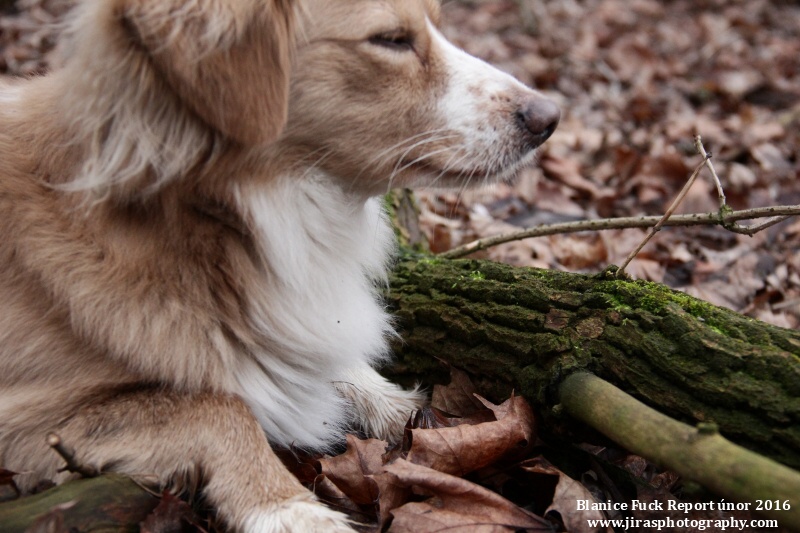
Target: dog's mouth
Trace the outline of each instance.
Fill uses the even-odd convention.
[[[456,166],[423,159],[412,160],[401,164],[402,168],[409,170],[413,176],[410,180],[412,186],[420,186],[465,187],[504,182],[513,182],[522,170],[535,162],[537,149],[528,147],[528,149],[512,155],[488,157],[477,164]]]

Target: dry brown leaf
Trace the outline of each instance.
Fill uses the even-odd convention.
[[[329,479],[344,493],[357,504],[365,505],[375,503],[378,498],[378,488],[374,481],[366,476],[382,473],[383,458],[387,445],[385,441],[374,439],[361,440],[353,435],[347,435],[347,448],[345,452],[337,456],[319,459],[321,473]]]
[[[411,429],[411,447],[407,456],[408,461],[454,475],[463,475],[493,463],[511,454],[525,451],[533,441],[535,430],[534,416],[528,404],[522,397],[512,396],[509,400],[498,406],[478,397],[495,415],[496,420],[473,425],[466,424],[453,427],[437,429]]]
[[[554,254],[559,263],[571,270],[584,270],[590,268],[600,269],[607,264],[608,254],[603,238],[598,233],[589,233],[587,234],[553,235],[549,239]]]
[[[521,463],[520,467],[527,472],[554,476],[558,478],[552,502],[548,507],[545,514],[553,511],[558,513],[567,530],[571,533],[595,533],[603,530],[595,527],[589,527],[588,520],[606,518],[602,511],[578,511],[576,501],[581,500],[595,501],[594,497],[584,485],[566,475],[541,456]]]
[[[547,175],[552,178],[560,180],[563,183],[576,190],[589,194],[593,200],[598,200],[608,196],[613,196],[616,194],[613,190],[599,186],[595,183],[582,175],[580,165],[574,160],[550,155],[542,159],[541,164]]]
[[[381,531],[387,523],[392,517],[392,511],[397,508],[408,502],[412,494],[411,489],[407,484],[400,482],[396,476],[388,471],[377,475],[371,476],[378,488],[379,497],[378,506],[378,521]]]
[[[324,475],[320,474],[315,480],[311,487],[311,489],[318,498],[334,509],[348,514],[355,520],[361,523],[368,523],[374,520],[375,514],[374,509],[370,509],[362,510],[362,507],[351,499],[349,494],[341,489],[330,479]],[[375,491],[377,495],[377,487]],[[373,504],[376,502],[368,502]]]
[[[479,409],[484,409],[483,405],[475,396],[477,389],[464,371],[450,366],[450,382],[445,386],[438,385],[434,386],[430,406],[455,416],[464,417],[469,416]]]
[[[192,526],[195,531],[204,532],[205,530],[199,526],[199,520],[196,516],[193,509],[186,502],[166,491],[162,495],[160,502],[141,524],[140,528],[142,533],[182,533],[186,530],[186,526]]]
[[[386,471],[396,476],[398,482],[414,488],[415,492],[432,497],[424,502],[412,502],[392,511],[394,518],[389,533],[422,533],[446,531],[480,532],[537,531],[552,531],[553,527],[549,522],[519,507],[495,493],[466,480],[403,460],[399,460],[385,467]]]

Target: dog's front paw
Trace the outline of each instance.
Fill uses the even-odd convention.
[[[350,522],[344,514],[334,511],[317,501],[308,493],[255,512],[244,522],[242,529],[244,533],[291,533],[295,532],[314,533],[355,533],[355,530],[351,527]]]
[[[402,436],[405,425],[412,413],[422,407],[426,402],[426,395],[418,389],[406,390],[387,380],[370,367],[350,370],[342,380],[334,383],[340,394],[354,407],[354,422],[369,436],[393,442],[398,441]]]

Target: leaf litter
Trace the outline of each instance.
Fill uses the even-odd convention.
[[[453,370],[454,378],[449,387],[435,386],[433,403],[407,423],[404,440],[391,448],[387,442],[374,439],[361,439],[349,434],[345,452],[334,457],[305,458],[314,464],[318,474],[310,485],[322,500],[360,519],[364,531],[381,531],[388,526],[388,531],[421,533],[447,530],[488,532],[515,531],[558,531],[556,524],[508,500],[499,494],[469,479],[470,475],[500,462],[517,461],[527,456],[535,441],[535,422],[533,413],[524,398],[515,395],[499,405],[473,394],[474,387],[464,373]],[[459,414],[445,412],[440,407],[454,408]],[[329,480],[335,490],[326,485]]]
[[[360,531],[398,533],[538,531],[584,533],[611,531],[589,524],[588,519],[645,519],[686,518],[673,513],[637,509],[633,511],[577,510],[577,501],[604,502],[658,501],[666,510],[666,501],[705,501],[711,496],[690,485],[684,486],[676,474],[658,468],[647,460],[619,449],[587,444],[547,444],[537,437],[535,417],[525,399],[514,395],[498,405],[476,395],[468,375],[451,367],[451,380],[448,386],[434,385],[432,405],[417,413],[407,424],[403,441],[393,446],[384,441],[347,436],[346,450],[337,456],[313,456],[289,452],[281,454],[288,466],[296,472],[305,469],[306,474],[298,478],[327,504],[350,515]],[[750,518],[746,513],[694,512],[692,519]],[[454,407],[458,414],[442,410]],[[674,531],[696,531],[682,528]]]

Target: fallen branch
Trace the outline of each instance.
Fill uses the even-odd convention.
[[[130,478],[115,474],[107,474],[95,478],[75,480],[39,494],[0,504],[0,523],[3,533],[27,533],[31,531],[90,531],[110,533],[120,533],[140,530],[138,526],[155,508],[160,501]],[[51,529],[48,525],[60,523],[65,527]],[[72,503],[68,508],[66,502]]]
[[[556,389],[565,376],[584,369],[604,378],[667,415],[688,423],[715,422],[723,435],[738,444],[794,468],[800,468],[800,332],[767,325],[654,283],[617,278],[610,272],[592,276],[510,266],[479,260],[440,260],[424,257],[407,257],[394,267],[389,297],[403,340],[394,347],[400,364],[388,371],[393,379],[406,383],[444,381],[450,376],[439,363],[443,360],[469,374],[483,396],[497,401],[516,389],[543,415],[540,427],[569,433],[580,426],[550,416]]]
[[[722,497],[751,504],[751,511],[756,506],[753,498],[769,502],[759,513],[779,521],[781,527],[800,532],[800,473],[778,463],[736,445],[721,436],[712,425],[700,425],[693,427],[670,418],[645,405],[609,383],[589,373],[580,372],[571,375],[564,380],[559,388],[561,404],[564,412],[601,432],[631,452],[645,456],[681,475],[684,479],[696,481]]]
[[[630,217],[584,221],[540,226],[534,228],[474,241],[440,254],[440,257],[449,259],[460,258],[475,252],[504,243],[527,238],[584,231],[593,231],[609,229],[650,228],[649,232],[638,246],[633,250],[619,267],[618,276],[622,276],[629,264],[660,229],[664,226],[719,225],[735,233],[753,235],[792,216],[800,215],[800,206],[788,206],[732,211],[727,204],[721,181],[711,161],[711,154],[705,150],[700,135],[695,135],[695,147],[703,159],[690,176],[682,189],[667,210],[662,216],[646,217]],[[690,189],[703,167],[707,168],[711,174],[717,191],[720,207],[718,213],[694,214],[674,217],[673,214]],[[743,220],[767,217],[776,217],[758,226],[742,226],[736,223]]]
[[[73,473],[77,473],[88,478],[99,476],[99,471],[93,467],[81,464],[75,459],[73,451],[68,449],[64,444],[60,436],[54,433],[50,433],[47,437],[47,444],[64,459],[66,465],[58,471],[67,471]]]
[[[542,225],[519,231],[476,240],[465,245],[437,254],[438,258],[455,259],[505,243],[523,239],[553,235],[613,229],[648,228],[655,226],[664,216],[638,216],[587,220],[563,223]],[[770,226],[788,217],[800,215],[800,205],[790,205],[788,206],[775,206],[735,211],[725,213],[715,212],[675,215],[664,222],[663,226],[681,226],[720,225],[724,227],[739,221],[772,217],[778,217],[769,221]]]

